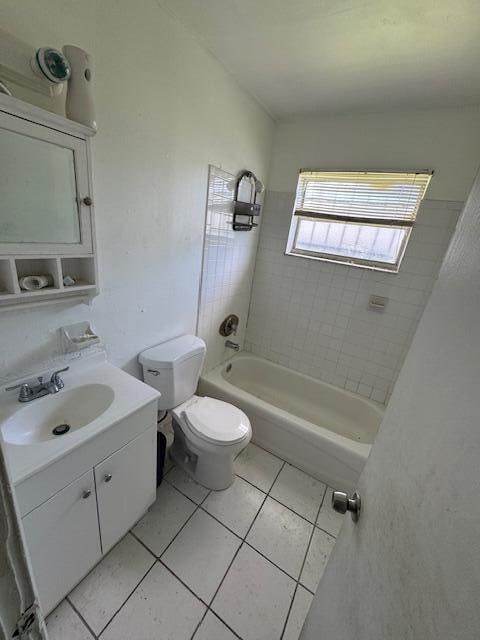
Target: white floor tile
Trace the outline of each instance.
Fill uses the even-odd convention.
[[[329,487],[327,490],[324,500],[317,519],[317,526],[326,531],[335,537],[337,536],[339,532],[345,516],[334,511],[331,505],[332,493],[333,489]]]
[[[133,594],[102,635],[102,640],[160,640],[189,640],[205,611],[205,606],[188,591],[165,567],[157,563],[137,588]]]
[[[213,602],[212,609],[244,640],[279,640],[281,635],[295,587],[295,582],[248,546],[244,544],[240,550],[221,587]]]
[[[282,640],[298,640],[301,631],[313,599],[313,595],[300,585],[298,586]]]
[[[48,640],[64,640],[68,638],[68,640],[92,640],[93,637],[83,623],[71,606],[65,599],[48,617],[46,622],[47,624]]]
[[[238,457],[235,462],[236,473],[256,486],[263,491],[268,492],[283,464],[282,460],[251,443],[247,447]]]
[[[326,489],[326,485],[293,466],[286,464],[283,468],[273,486],[270,495],[277,499],[285,505],[310,521],[314,523]]]
[[[206,615],[193,639],[194,640],[238,640],[236,636],[210,611]]]
[[[171,484],[193,501],[198,504],[202,502],[209,493],[210,490],[198,484],[179,467],[175,466],[164,479]]]
[[[190,501],[178,491],[165,481],[161,485],[157,490],[157,499],[147,513],[132,530],[135,535],[158,557],[162,554],[165,549],[196,508],[195,504]]]
[[[301,575],[300,582],[311,591],[315,593],[323,573],[331,552],[335,544],[335,538],[317,528],[315,528],[302,573]]]
[[[120,541],[84,579],[69,595],[70,600],[95,633],[98,635],[114,614],[122,605],[129,595],[135,588],[148,570],[154,564],[154,557],[137,541],[129,534]]]
[[[241,542],[239,538],[233,534],[206,513],[199,509],[193,516],[162,557],[162,561],[205,602],[209,603],[220,583]]]
[[[165,458],[164,469],[164,475],[168,473],[175,465],[175,463],[169,454],[169,448],[167,443],[167,449]]]
[[[307,549],[313,526],[304,519],[271,498],[267,498],[255,522],[246,539],[247,542],[294,578],[298,579]]]
[[[203,504],[203,508],[217,518],[239,536],[244,537],[253,521],[265,498],[265,494],[241,478],[237,476],[231,487],[223,491],[212,491]]]

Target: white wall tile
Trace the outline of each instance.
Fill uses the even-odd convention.
[[[207,343],[207,354],[204,371],[208,371],[232,356],[232,351],[225,349],[225,338],[219,335],[218,329],[223,319],[231,313],[237,314],[240,320],[238,333],[231,338],[242,346],[244,341],[259,232],[258,228],[248,232],[234,232],[232,228],[233,194],[231,183],[234,175],[210,165],[204,248],[198,323],[197,332]]]
[[[423,202],[399,274],[391,274],[284,255],[295,194],[269,190],[265,203],[253,284],[249,319],[244,349],[263,357],[383,403],[389,397],[429,295],[462,207],[460,202],[429,200]],[[368,309],[369,296],[373,294],[389,298],[385,312],[379,313]]]

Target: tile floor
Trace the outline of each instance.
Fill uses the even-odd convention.
[[[50,640],[190,640],[297,640],[343,519],[330,508],[331,488],[251,443],[236,461],[237,476],[233,485],[223,492],[211,492],[195,483],[178,468],[170,468],[157,493],[157,501],[143,518],[67,597],[48,618],[47,625]]]

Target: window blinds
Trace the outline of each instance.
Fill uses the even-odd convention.
[[[299,175],[294,215],[312,218],[333,218],[337,220],[375,224],[411,226],[415,219],[420,205],[432,176],[432,172],[323,172],[302,170]]]

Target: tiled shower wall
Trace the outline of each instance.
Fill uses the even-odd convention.
[[[265,203],[256,264],[245,349],[270,360],[383,403],[387,400],[397,377],[429,295],[463,204],[459,202],[432,200],[423,201],[399,274],[392,274],[284,255],[294,201],[294,193],[269,191]],[[372,311],[367,306],[371,294],[389,297],[385,312]]]
[[[238,333],[230,338],[243,346],[250,299],[256,252],[259,232],[258,228],[245,232],[234,232],[232,228],[233,192],[233,175],[210,165],[203,260],[197,333],[207,342],[207,355],[204,371],[210,370],[230,357],[233,352],[225,347],[225,337],[220,336],[219,327],[223,319],[232,312],[238,315],[240,320]]]

